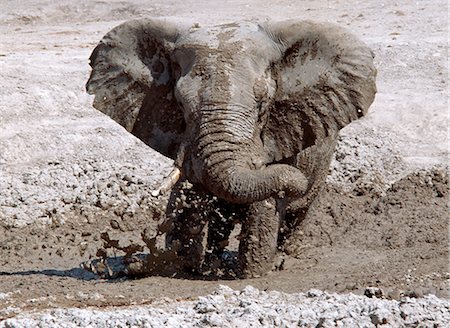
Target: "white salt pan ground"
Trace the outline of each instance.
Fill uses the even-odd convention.
[[[102,327],[106,328],[121,327],[165,327],[169,328],[188,327],[298,327],[379,327],[445,327],[450,321],[450,302],[431,296],[419,299],[406,298],[399,301],[379,299],[371,299],[364,296],[331,294],[317,290],[299,294],[287,294],[274,291],[270,292],[261,291],[249,286],[240,291],[236,291],[226,286],[220,286],[213,294],[200,298],[196,301],[175,301],[167,299],[156,305],[108,310],[84,309],[59,309],[33,314],[23,314],[13,319],[6,320],[0,324],[0,328],[43,327]]]

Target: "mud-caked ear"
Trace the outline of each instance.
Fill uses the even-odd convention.
[[[273,156],[277,161],[294,156],[300,151],[316,144],[318,140],[323,140],[329,136],[336,135],[339,130],[354,120],[366,114],[369,107],[373,101],[376,91],[376,70],[373,64],[373,53],[363,42],[346,30],[333,24],[304,21],[287,21],[278,23],[270,23],[262,27],[275,44],[279,54],[272,61],[272,76],[276,79],[277,88],[274,101],[270,110],[264,141],[273,151]]]
[[[175,42],[184,30],[166,21],[149,19],[143,19],[126,22],[115,28],[105,35],[91,54],[90,61],[92,71],[86,87],[89,94],[94,94],[94,107],[109,116],[134,135],[156,150],[174,159],[185,127],[183,115],[173,95],[173,90],[175,83],[172,72],[171,55]]]

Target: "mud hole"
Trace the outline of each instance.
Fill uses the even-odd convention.
[[[404,295],[418,297],[428,294],[434,294],[440,297],[449,297],[448,248],[447,222],[448,218],[448,173],[443,168],[411,174],[395,183],[383,195],[363,188],[347,192],[329,184],[309,215],[301,224],[294,239],[286,245],[286,253],[280,253],[276,270],[261,278],[242,280],[227,280],[226,284],[235,289],[250,284],[260,289],[299,292],[314,288],[330,291],[364,293],[369,286],[380,288],[385,297],[398,298]],[[158,205],[135,215],[122,216],[106,211],[92,219],[89,213],[72,212],[71,217],[64,222],[53,219],[50,225],[31,224],[23,227],[0,226],[1,269],[0,290],[10,290],[7,294],[3,293],[0,304],[0,318],[8,317],[27,309],[48,308],[147,304],[163,296],[184,299],[191,299],[211,292],[222,280],[204,276],[172,276],[173,270],[154,272],[138,279],[129,278],[133,272],[124,271],[124,259],[134,257],[134,262],[150,251],[157,255],[156,248],[164,245],[154,243],[164,201],[160,201]],[[95,264],[98,275],[87,269],[86,263]],[[165,257],[157,264],[160,268],[169,263],[170,258]],[[230,250],[236,245],[237,241],[230,243]]]

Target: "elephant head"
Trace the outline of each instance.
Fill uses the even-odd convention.
[[[94,107],[108,115],[149,146],[173,159],[187,179],[200,183],[213,194],[229,202],[246,204],[280,195],[300,196],[308,189],[309,177],[295,166],[289,165],[298,153],[337,133],[343,127],[366,113],[376,94],[375,79],[376,71],[373,65],[373,54],[364,43],[344,29],[331,24],[302,21],[256,24],[247,22],[202,28],[197,25],[185,25],[157,19],[144,19],[127,22],[113,29],[100,42],[90,57],[92,72],[87,85],[88,93],[95,94]]]

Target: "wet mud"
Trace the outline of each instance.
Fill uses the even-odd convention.
[[[7,317],[23,309],[72,306],[145,304],[161,296],[162,291],[166,297],[191,298],[211,292],[218,283],[225,282],[235,288],[250,284],[259,288],[292,292],[305,291],[313,287],[329,291],[364,293],[368,287],[377,287],[389,298],[398,298],[405,294],[417,297],[430,294],[448,298],[448,242],[447,227],[448,173],[442,169],[412,173],[395,183],[383,194],[357,189],[347,193],[334,186],[328,185],[296,232],[286,244],[284,252],[279,252],[272,272],[262,278],[233,280],[229,276],[180,274],[175,255],[164,250],[164,238],[157,233],[161,218],[159,209],[124,219],[116,217],[99,217],[89,223],[78,213],[64,223],[55,222],[50,225],[33,224],[23,227],[0,227],[2,255],[0,289],[11,290],[10,294],[0,304],[0,316]],[[237,250],[238,226],[227,248],[231,253]],[[141,263],[152,263],[157,265],[144,267]]]

